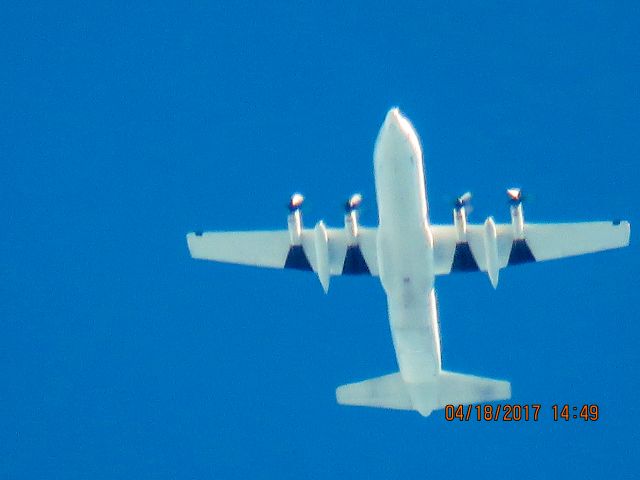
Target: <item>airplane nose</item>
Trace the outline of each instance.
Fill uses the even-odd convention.
[[[395,107],[391,109],[387,113],[384,124],[388,126],[395,125],[396,127],[400,127],[401,119],[401,114],[399,108]]]
[[[384,125],[384,129],[388,131],[395,131],[399,133],[404,137],[410,137],[415,135],[413,128],[411,124],[407,118],[403,115],[398,107],[394,107],[388,111],[385,120]]]
[[[416,135],[414,129],[409,121],[400,111],[399,107],[394,107],[388,111],[382,130],[391,133],[395,131],[405,138],[410,139]]]
[[[401,113],[399,108],[395,107],[389,110],[386,115],[385,120],[380,130],[377,141],[377,148],[386,148],[384,146],[408,144],[416,158],[422,158],[422,152],[416,132],[408,119]]]

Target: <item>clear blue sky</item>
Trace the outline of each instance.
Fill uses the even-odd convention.
[[[539,423],[446,423],[440,411],[425,420],[415,413],[340,407],[334,401],[335,386],[396,370],[382,289],[375,279],[336,278],[326,298],[314,275],[219,265],[189,259],[184,233],[197,229],[285,228],[287,197],[296,190],[307,194],[306,223],[342,224],[341,203],[355,190],[364,193],[363,223],[376,224],[372,163],[373,142],[388,107],[401,106],[423,139],[432,222],[450,222],[451,199],[469,189],[475,193],[472,221],[509,219],[504,188],[520,184],[530,194],[525,217],[536,222],[627,218],[637,227],[640,138],[640,11],[637,2],[538,2],[527,7],[504,2],[433,3],[311,2],[299,7],[290,2],[172,2],[147,7],[101,2],[6,4],[0,17],[0,212],[2,217],[0,295],[0,478],[460,478],[463,474],[477,478],[631,478],[638,470],[639,319],[637,314],[639,257],[636,238],[626,250],[503,271],[497,292],[484,275],[449,277],[437,281],[445,368],[512,381],[514,402],[543,404]],[[596,423],[551,421],[551,404],[599,404],[602,418]]]

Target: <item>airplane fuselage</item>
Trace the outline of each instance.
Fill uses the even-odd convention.
[[[400,372],[403,379],[408,385],[418,388],[435,380],[441,369],[440,338],[434,288],[433,241],[429,225],[422,152],[417,135],[409,122],[394,108],[388,114],[377,139],[374,157],[376,193],[379,212],[379,224],[377,246],[380,279],[387,296],[390,326]],[[430,409],[431,405],[423,405],[424,410]],[[414,397],[414,403],[419,404],[419,399]]]

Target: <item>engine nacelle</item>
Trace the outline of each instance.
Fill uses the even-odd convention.
[[[457,241],[460,243],[466,241],[467,225],[467,206],[471,198],[471,192],[467,192],[455,200],[454,205],[453,214],[454,224],[457,234]]]
[[[288,229],[290,237],[290,244],[296,246],[302,244],[302,234],[303,228],[301,208],[304,198],[301,194],[295,193],[291,198],[288,207],[290,212],[288,216]]]
[[[520,240],[524,238],[524,225],[523,204],[523,200],[521,190],[518,188],[511,188],[506,191],[509,198],[510,207],[511,221],[513,228],[514,239]]]
[[[466,241],[467,221],[467,216],[465,206],[460,208],[454,208],[453,213],[454,221],[454,225],[456,229],[458,243]]]
[[[348,245],[356,245],[358,242],[359,228],[358,213],[358,209],[362,201],[362,196],[359,194],[353,194],[345,204],[345,215],[344,222]]]

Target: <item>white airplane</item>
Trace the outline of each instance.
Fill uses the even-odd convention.
[[[324,291],[328,291],[331,276],[357,274],[378,276],[387,295],[389,319],[399,372],[337,387],[336,395],[339,404],[419,411],[424,416],[449,404],[468,404],[510,399],[511,393],[510,382],[451,372],[442,369],[439,325],[434,285],[435,276],[458,272],[482,271],[487,273],[493,288],[497,286],[500,268],[530,262],[548,260],[628,246],[631,226],[625,221],[543,224],[524,223],[521,191],[514,188],[507,191],[511,205],[511,224],[496,224],[491,216],[481,225],[467,224],[466,212],[470,194],[466,193],[458,199],[453,211],[454,225],[433,225],[429,223],[421,145],[413,125],[394,107],[387,114],[376,141],[374,156],[375,181],[379,220],[378,228],[361,227],[358,223],[358,208],[362,197],[356,194],[347,202],[344,228],[327,228],[321,220],[312,230],[303,228],[301,209],[303,198],[300,194],[293,195],[289,205],[288,230],[241,232],[197,232],[186,235],[192,258],[274,268],[284,268],[313,271],[317,274]]]

